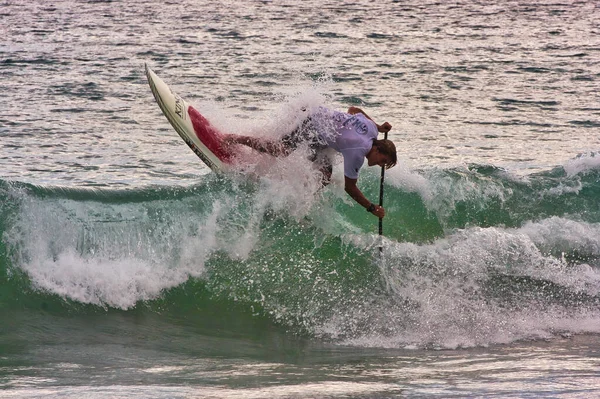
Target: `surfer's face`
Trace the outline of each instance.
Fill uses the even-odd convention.
[[[391,162],[391,159],[387,156],[381,153],[380,153],[378,148],[374,146],[372,152],[371,150],[367,156],[368,164],[370,166],[372,166],[377,165],[381,167],[384,167]]]

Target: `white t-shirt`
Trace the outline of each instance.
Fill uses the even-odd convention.
[[[344,161],[344,175],[349,178],[357,179],[361,168],[364,162],[366,154],[370,151],[373,145],[373,140],[376,140],[378,135],[377,125],[372,121],[360,113],[353,115],[324,108],[320,108],[312,117],[315,123],[320,139],[324,141],[330,147],[342,154]]]

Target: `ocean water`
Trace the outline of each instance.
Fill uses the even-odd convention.
[[[0,398],[488,398],[588,398],[600,396],[600,8],[595,1],[301,1],[5,1],[0,2],[0,345]],[[390,121],[400,163],[386,173],[384,236],[377,235],[377,221],[344,194],[340,162],[335,167],[333,184],[322,190],[301,149],[286,159],[256,157],[257,176],[213,174],[184,144],[155,104],[144,75],[144,62],[223,131],[273,137],[286,133],[304,105],[323,105],[337,109],[359,106],[378,122]],[[380,171],[365,166],[358,183],[368,198],[378,200]]]

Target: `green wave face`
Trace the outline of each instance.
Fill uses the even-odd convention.
[[[600,192],[599,171],[593,170],[569,174],[563,168],[520,179],[492,167],[474,166],[462,170],[389,171],[386,182],[384,238],[377,237],[377,220],[350,202],[342,191],[334,188],[308,193],[284,183],[265,179],[256,181],[207,175],[194,187],[152,187],[136,190],[87,190],[44,187],[1,181],[0,306],[5,314],[20,310],[66,315],[105,312],[181,315],[182,319],[201,318],[206,328],[245,325],[261,331],[274,325],[290,333],[360,345],[475,345],[498,341],[497,335],[523,338],[573,328],[581,320],[599,320],[600,211],[597,205]],[[367,174],[360,183],[368,197],[375,197],[379,190],[377,173]]]

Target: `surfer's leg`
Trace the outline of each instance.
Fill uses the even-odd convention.
[[[322,180],[321,182],[323,186],[327,186],[331,182],[332,170],[333,169],[331,164],[327,164],[329,165],[323,165],[320,169],[320,171],[322,175]]]
[[[248,136],[229,134],[225,135],[222,142],[228,145],[233,144],[239,144],[247,146],[261,152],[269,154],[276,157],[288,155],[297,148],[300,143],[309,142],[314,138],[316,133],[312,129],[312,122],[310,116],[302,122],[300,126],[295,129],[291,132],[285,135],[279,140],[272,140],[264,139]]]
[[[313,148],[313,155],[308,158],[311,161],[317,166],[322,178],[322,185],[327,186],[331,181],[332,171],[333,169],[331,155],[328,151],[326,146],[321,145],[320,147],[316,147],[316,144]]]
[[[224,137],[223,142],[226,144],[239,144],[247,146],[256,150],[276,157],[288,155],[290,151],[287,150],[284,145],[276,141],[267,140],[249,136],[243,136],[237,135],[229,134]]]

